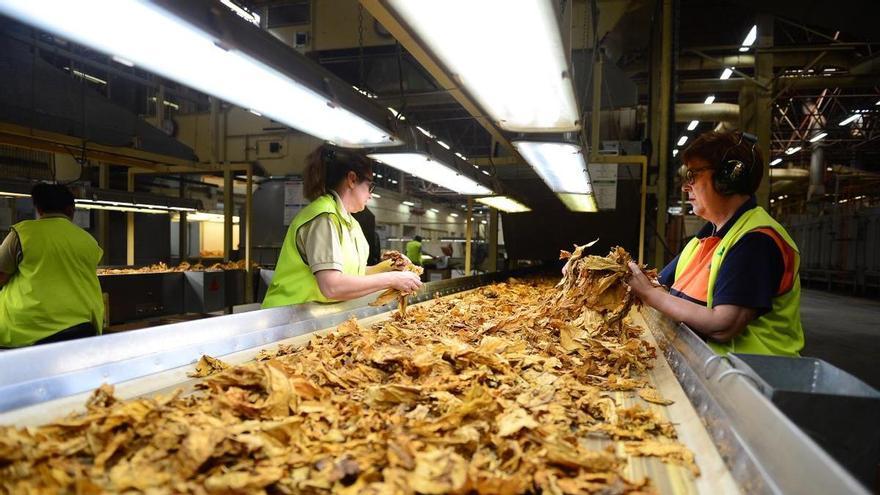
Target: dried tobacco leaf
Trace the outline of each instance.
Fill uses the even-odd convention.
[[[228,364],[216,358],[206,355],[202,355],[198,362],[196,364],[194,371],[188,374],[191,377],[206,377],[223,370],[230,368]]]
[[[666,399],[660,396],[656,389],[650,388],[645,388],[638,392],[639,397],[648,402],[660,405],[670,405],[674,403],[674,401]]]

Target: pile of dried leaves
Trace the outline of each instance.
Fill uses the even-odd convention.
[[[286,344],[260,353],[255,361],[235,366],[207,357],[201,360],[195,374],[203,376],[195,393],[119,401],[107,385],[96,391],[84,412],[38,428],[0,428],[0,491],[11,493],[88,493],[134,491],[162,493],[334,493],[350,494],[531,493],[653,493],[650,479],[629,479],[624,475],[628,456],[652,456],[697,471],[691,451],[675,441],[675,428],[659,414],[660,408],[634,398],[636,391],[649,402],[664,402],[641,377],[654,358],[654,350],[622,316],[633,302],[620,276],[629,256],[619,248],[606,258],[592,259],[575,250],[568,275],[556,290],[548,280],[511,280],[413,307],[408,314],[363,327],[353,319],[297,348]],[[635,406],[625,407],[617,391],[629,391]]]
[[[382,261],[380,265],[384,263],[392,270],[403,271],[409,271],[421,276],[423,272],[423,267],[415,265],[407,258],[397,251],[386,251],[382,256]],[[379,295],[376,300],[369,304],[372,306],[381,306],[390,303],[396,299],[398,302],[398,316],[406,317],[407,297],[410,293],[405,293],[392,288],[386,290]]]
[[[97,275],[114,275],[127,274],[150,273],[162,273],[192,271],[208,271],[231,270],[246,270],[247,264],[244,260],[219,263],[215,263],[206,267],[202,262],[191,263],[185,260],[176,266],[168,266],[166,263],[162,262],[138,268],[97,268]],[[251,262],[252,268],[260,268],[257,263]]]

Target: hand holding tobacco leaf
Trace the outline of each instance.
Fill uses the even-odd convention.
[[[423,268],[414,264],[406,257],[399,252],[394,250],[383,253],[382,260],[378,265],[386,265],[393,270],[400,271],[408,271],[416,274],[420,276],[423,272]],[[398,299],[398,314],[402,317],[406,317],[407,296],[412,293],[399,291],[396,289],[390,288],[385,291],[374,301],[369,305],[374,306],[381,306],[389,303],[395,299]]]

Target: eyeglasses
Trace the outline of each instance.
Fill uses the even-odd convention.
[[[690,186],[692,186],[695,182],[697,175],[702,172],[714,168],[710,165],[702,167],[689,169],[686,165],[682,165],[679,170],[679,175],[683,182]]]
[[[374,191],[376,187],[376,183],[372,180],[367,180],[368,184],[368,189],[370,194],[372,194]]]

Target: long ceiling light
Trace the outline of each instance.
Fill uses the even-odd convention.
[[[420,39],[502,129],[518,132],[574,131],[579,129],[579,117],[571,75],[554,4],[549,1],[509,0],[454,0],[436,1],[388,0],[387,4],[415,38]]]
[[[845,126],[855,121],[861,117],[861,115],[859,114],[853,114],[845,119],[839,123],[839,126]]]
[[[586,162],[580,146],[572,143],[516,140],[512,144],[548,186],[571,211],[590,212],[597,211],[593,194],[592,187]]]
[[[813,143],[817,142],[825,138],[828,134],[827,132],[822,132],[818,134],[809,139],[810,142]]]
[[[476,198],[476,201],[506,213],[518,213],[532,211],[529,207],[507,196],[489,196],[491,197]]]
[[[714,95],[710,95],[704,100],[704,104],[711,104],[715,101],[715,97]]]
[[[477,175],[472,165],[462,159],[447,146],[429,137],[422,128],[412,126],[410,127],[401,127],[400,131],[405,141],[405,145],[391,149],[381,148],[366,151],[368,157],[409,174],[463,195],[479,195],[483,196],[495,194],[488,182]]]
[[[366,101],[348,85],[283,43],[243,20],[227,9],[218,9],[215,2],[206,0],[189,0],[185,2],[161,2],[162,6],[141,0],[83,0],[79,1],[25,0],[4,0],[0,5],[0,12],[105,53],[247,109],[252,109],[294,128],[341,146],[356,147],[395,145],[400,143],[385,126],[388,111]]]
[[[752,45],[753,45],[756,40],[757,36],[757,26],[754,24],[743,41],[741,46],[739,49],[740,52],[747,52]]]
[[[492,194],[491,190],[459,172],[448,164],[440,161],[426,152],[415,151],[398,153],[385,152],[369,153],[368,157],[404,172],[441,186],[463,195],[481,195]]]

